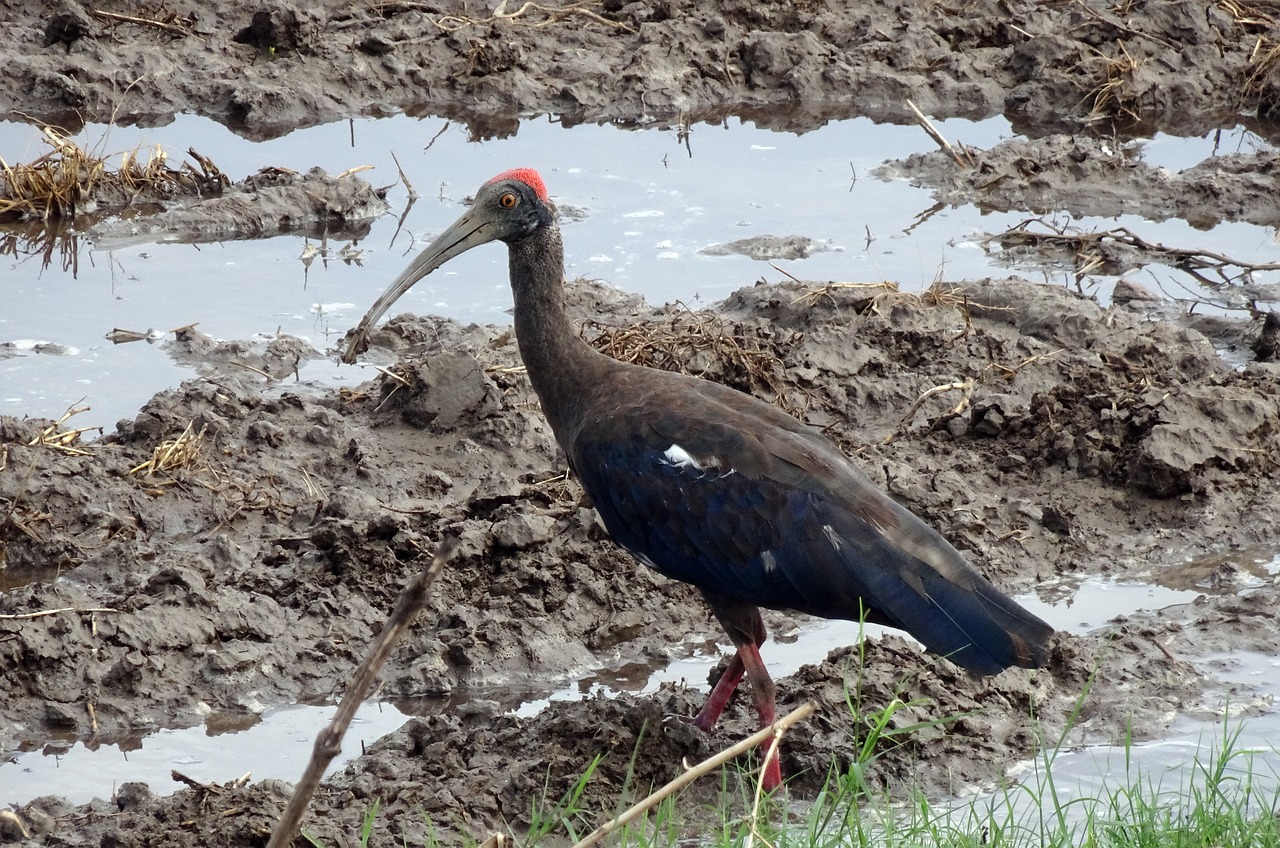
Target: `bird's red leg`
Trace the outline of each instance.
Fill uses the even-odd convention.
[[[706,703],[693,720],[693,724],[704,732],[711,732],[744,674],[745,668],[740,648],[713,688]]]
[[[745,673],[751,686],[753,702],[759,716],[762,729],[772,725],[776,719],[776,687],[767,671],[756,644],[747,644],[740,647],[736,657],[742,660]],[[769,750],[773,742],[772,737],[761,744],[761,756],[766,759],[763,768],[762,781],[765,791],[772,792],[780,786],[782,781],[779,758],[776,751],[774,757],[769,757]]]

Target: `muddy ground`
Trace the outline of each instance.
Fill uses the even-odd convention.
[[[1197,133],[1217,128],[1243,114],[1262,127],[1280,102],[1280,41],[1273,2],[1154,0],[1136,3],[967,1],[794,2],[650,0],[531,4],[469,0],[288,2],[168,0],[149,5],[117,0],[39,4],[3,0],[0,11],[11,47],[0,87],[0,108],[71,126],[86,120],[162,123],[187,110],[214,117],[250,137],[263,138],[357,114],[405,112],[464,120],[478,137],[515,133],[520,114],[554,113],[567,123],[686,124],[736,115],[792,132],[856,114],[898,122],[910,120],[906,98],[930,115],[981,117],[1005,112],[1024,131],[1116,121]]]
[[[165,393],[82,452],[55,444],[44,421],[0,419],[0,722],[5,750],[37,748],[54,733],[103,744],[144,729],[236,720],[266,706],[335,696],[399,593],[444,533],[459,533],[463,550],[441,579],[432,608],[395,653],[384,675],[382,697],[444,696],[495,681],[545,687],[601,663],[656,657],[719,637],[718,628],[690,590],[655,577],[612,546],[571,480],[521,371],[510,329],[402,317],[375,336],[371,359],[394,367],[354,392],[305,387],[289,379],[290,363],[320,353],[295,340],[215,346],[196,336],[170,343],[205,376]],[[1155,307],[1136,286],[1109,306],[1021,280],[944,281],[926,296],[821,283],[747,287],[710,313],[656,309],[601,285],[574,284],[573,306],[600,347],[715,378],[778,402],[838,440],[874,479],[943,532],[1003,588],[1016,593],[1063,575],[1145,575],[1201,559],[1203,599],[1166,614],[1133,616],[1089,637],[1059,636],[1049,668],[977,680],[895,638],[836,652],[778,683],[783,708],[814,698],[820,713],[785,743],[792,797],[812,797],[830,767],[848,764],[862,731],[845,706],[845,682],[860,679],[865,708],[922,698],[901,720],[972,714],[882,754],[872,779],[941,793],[992,781],[1061,730],[1092,677],[1073,741],[1158,736],[1180,713],[1216,710],[1222,685],[1196,658],[1231,648],[1273,651],[1280,591],[1268,577],[1245,595],[1236,590],[1254,557],[1274,552],[1280,508],[1280,375],[1261,315],[1196,323]],[[1280,86],[1272,6],[1234,3],[1022,3],[898,4],[613,2],[537,7],[500,21],[478,3],[187,3],[66,3],[56,9],[0,1],[6,64],[0,108],[73,127],[84,120],[164,123],[182,109],[209,115],[254,138],[347,116],[403,110],[465,120],[477,137],[515,132],[521,115],[549,111],[564,120],[677,125],[734,115],[796,131],[855,114],[905,121],[907,96],[932,115],[1009,115],[1036,143],[981,153],[976,180],[938,158],[895,165],[952,201],[1037,210],[1104,197],[1120,212],[1274,224],[1273,155],[1264,152],[1157,190],[1120,155],[1124,129],[1198,132],[1242,122],[1269,139]],[[585,799],[598,812],[729,744],[752,729],[750,705],[738,699],[710,738],[671,718],[695,711],[698,694],[670,687],[655,696],[559,703],[528,719],[484,698],[417,721],[378,743],[322,788],[305,826],[327,844],[349,844],[375,798],[386,842],[421,844],[429,822],[450,843],[526,827],[536,798],[559,795],[598,753],[607,753]],[[42,798],[0,824],[0,838],[53,845],[263,845],[288,789],[270,782],[153,797],[137,785],[82,808]],[[200,445],[173,470],[139,468],[190,426]],[[1050,132],[1092,128],[1106,138],[1074,140]],[[1231,344],[1247,354],[1230,365],[1214,350]],[[641,325],[646,347],[614,327]],[[774,632],[792,629],[790,616],[772,614]]]
[[[12,507],[4,527],[8,576],[56,567],[67,579],[28,584],[4,594],[4,613],[110,608],[0,622],[5,746],[37,744],[54,730],[105,743],[140,728],[200,723],[207,715],[333,695],[361,656],[401,587],[445,532],[459,533],[463,552],[442,578],[432,610],[397,651],[384,675],[383,697],[437,695],[492,680],[548,683],[611,656],[657,656],[716,635],[716,626],[689,589],[659,579],[608,544],[592,511],[582,508],[524,376],[508,329],[405,318],[374,335],[374,357],[406,344],[396,371],[352,392],[304,389],[228,365],[155,399],[82,455],[30,443],[48,422],[5,420],[0,496]],[[779,400],[846,446],[881,485],[937,526],[1010,592],[1082,570],[1114,576],[1141,574],[1202,554],[1221,558],[1226,590],[1171,616],[1129,619],[1091,638],[1060,636],[1049,669],[975,680],[899,639],[872,644],[860,673],[851,648],[780,682],[784,708],[814,697],[821,714],[787,741],[784,762],[798,796],[816,792],[831,764],[848,764],[860,732],[844,705],[845,681],[861,678],[866,707],[923,697],[912,717],[976,714],[885,754],[872,773],[885,784],[913,780],[936,792],[998,779],[1009,764],[1061,730],[1092,673],[1098,676],[1073,739],[1118,739],[1131,722],[1142,738],[1157,735],[1182,711],[1214,709],[1205,672],[1179,658],[1252,645],[1263,651],[1278,634],[1275,587],[1236,597],[1231,579],[1256,547],[1273,543],[1280,495],[1272,483],[1280,452],[1280,365],[1228,368],[1200,332],[1019,280],[945,284],[924,297],[878,289],[763,285],[739,291],[716,314],[652,308],[593,283],[573,286],[575,305],[601,345],[621,345],[616,325],[647,327],[649,356],[679,355],[687,368]],[[711,738],[666,717],[693,712],[697,693],[669,690],[656,696],[555,705],[535,719],[514,719],[492,700],[417,721],[378,744],[326,786],[308,828],[337,841],[378,797],[386,832],[419,843],[427,814],[443,832],[482,837],[490,829],[526,821],[549,768],[555,798],[597,753],[608,753],[587,802],[611,810],[646,721],[633,780],[646,787],[749,732],[752,716],[742,701]],[[129,844],[174,815],[194,822],[172,839],[240,845],[257,842],[279,807],[279,787],[253,786],[212,794],[189,790],[159,801],[138,793],[76,810],[37,800],[50,844],[95,843],[106,830]],[[130,473],[189,425],[204,435],[198,459],[177,472]],[[903,416],[929,388],[972,379],[968,408],[955,415],[956,395],[932,397],[904,424]],[[281,351],[240,352],[260,366]]]

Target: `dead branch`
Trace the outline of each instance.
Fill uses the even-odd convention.
[[[1078,276],[1097,269],[1108,257],[1102,255],[1108,245],[1120,245],[1143,253],[1153,261],[1181,270],[1214,289],[1237,283],[1240,277],[1257,272],[1280,270],[1280,262],[1252,262],[1236,259],[1221,253],[1206,250],[1170,247],[1160,243],[1147,241],[1126,227],[1104,231],[1082,232],[1068,232],[1066,228],[1054,227],[1038,217],[1021,222],[1015,227],[987,238],[984,245],[997,242],[1004,248],[1023,246],[1057,248],[1072,251],[1076,256]],[[1036,224],[1049,228],[1050,232],[1039,232],[1029,228]],[[1204,272],[1215,274],[1218,280],[1210,279]]]
[[[382,631],[357,671],[330,724],[317,735],[311,758],[268,844],[268,848],[284,848],[292,843],[298,831],[302,816],[327,767],[341,750],[341,741],[357,710],[372,688],[394,645],[429,599],[432,585],[458,547],[458,539],[447,536],[439,545],[429,565],[402,592]]]

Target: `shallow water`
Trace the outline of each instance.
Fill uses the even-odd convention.
[[[378,186],[398,183],[393,151],[421,197],[396,225],[409,200],[403,184],[388,193],[394,211],[375,222],[371,234],[356,246],[358,262],[338,259],[339,242],[307,268],[300,259],[309,241],[301,237],[206,244],[81,245],[75,274],[28,254],[1,257],[0,414],[58,417],[72,405],[91,406],[68,426],[113,428],[157,391],[197,375],[197,369],[172,362],[160,342],[109,343],[103,336],[114,328],[163,332],[195,322],[205,334],[225,340],[295,334],[326,351],[356,322],[416,248],[460,214],[462,200],[491,175],[515,164],[537,165],[557,202],[586,216],[564,221],[569,273],[602,279],[656,302],[708,303],[760,278],[853,281],[891,280],[919,290],[938,277],[973,278],[1014,273],[1063,285],[1075,285],[1071,271],[1047,266],[1003,267],[983,250],[981,234],[1016,226],[1027,215],[982,213],[974,207],[935,209],[929,191],[867,176],[880,162],[934,147],[920,128],[844,120],[800,136],[738,124],[693,127],[687,148],[674,132],[580,125],[567,132],[547,119],[528,121],[513,138],[473,144],[464,129],[436,119],[362,119],[303,130],[270,142],[250,143],[207,119],[184,115],[165,128],[85,128],[79,143],[106,153],[162,144],[175,163],[191,145],[237,180],[267,165],[340,172],[358,165],[376,166],[361,176]],[[466,321],[509,322],[505,250],[492,246],[460,258],[407,293],[394,310],[443,314]],[[1154,242],[1213,250],[1256,262],[1275,258],[1274,233],[1254,225],[1224,224],[1204,233],[1179,220],[1156,224],[1123,216],[1074,222],[1082,228],[1126,226]],[[801,260],[768,263],[739,256],[707,256],[698,252],[709,245],[766,234],[808,236],[833,248]],[[1153,162],[1179,168],[1257,141],[1243,130],[1216,139],[1156,137],[1146,147]],[[0,122],[0,155],[8,162],[29,161],[45,151],[36,131],[27,125]],[[955,119],[938,125],[946,137],[984,148],[1013,133],[999,118],[976,123]],[[333,385],[361,382],[369,371],[324,359],[304,366],[300,379]],[[1142,283],[1182,296],[1187,278],[1167,268],[1130,275]],[[1098,278],[1097,290],[1105,297],[1111,279]]]
[[[297,705],[262,712],[261,716],[212,717],[205,726],[166,730],[90,747],[83,742],[51,740],[42,750],[14,753],[0,767],[0,803],[22,803],[45,794],[60,794],[79,804],[96,797],[109,798],[124,781],[144,781],[159,795],[184,788],[169,777],[173,769],[202,782],[227,782],[251,771],[255,780],[275,778],[296,782],[309,758],[316,733],[330,721],[337,707]],[[673,682],[707,691],[707,676],[730,646],[687,645],[669,665],[624,661],[581,675],[551,694],[518,687],[486,687],[455,693],[452,699],[367,703],[361,709],[328,773],[339,769],[366,746],[403,725],[410,717],[451,709],[469,698],[494,699],[519,715],[533,716],[551,702],[626,691],[644,693]],[[1089,578],[1074,586],[1069,583],[1045,587],[1044,596],[1026,595],[1017,598],[1056,628],[1076,633],[1086,633],[1117,617],[1143,610],[1157,610],[1195,600],[1199,591],[1166,588],[1137,580],[1115,581]],[[1229,714],[1238,718],[1249,707],[1241,744],[1255,748],[1280,735],[1280,715],[1270,708],[1280,693],[1280,658],[1239,653],[1196,660],[1230,668],[1229,680],[1245,684],[1252,690],[1247,699],[1237,697]],[[862,633],[874,639],[886,629],[852,622],[807,620],[780,641],[772,638],[762,655],[775,679],[795,673],[803,664],[817,662],[833,649],[856,643]],[[1219,716],[1210,706],[1203,713],[1182,719],[1173,733],[1161,740],[1136,746],[1130,753],[1152,769],[1186,768],[1196,757],[1198,738],[1211,734]],[[1054,763],[1054,778],[1084,794],[1114,773],[1118,748],[1092,745],[1060,755]],[[1280,574],[1280,557],[1251,561],[1264,573]],[[1267,750],[1260,763],[1280,772],[1280,754]],[[1032,774],[1042,764],[1032,760],[1014,769],[1014,776]]]
[[[1110,805],[1110,798],[1124,798],[1126,790],[1135,789],[1143,799],[1165,806],[1171,816],[1184,815],[1197,790],[1214,802],[1205,785],[1216,785],[1228,793],[1251,791],[1250,803],[1266,802],[1266,808],[1245,809],[1246,814],[1262,815],[1273,808],[1274,799],[1280,796],[1280,754],[1275,741],[1280,735],[1280,713],[1275,710],[1279,687],[1280,657],[1246,652],[1200,658],[1199,662],[1229,665],[1233,670],[1226,682],[1242,684],[1248,691],[1242,694],[1222,693],[1206,703],[1203,709],[1179,718],[1169,732],[1157,740],[1101,745],[1075,746],[1069,739],[1059,747],[1051,742],[1048,752],[1009,769],[1009,777],[1030,791],[1000,789],[958,798],[950,810],[954,821],[961,825],[989,815],[989,820],[1030,833],[1052,833],[1058,829],[1058,811],[1069,826],[1080,828],[1088,820],[1127,819],[1123,805],[1118,811]]]

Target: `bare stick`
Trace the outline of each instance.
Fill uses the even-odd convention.
[[[914,114],[918,122],[925,131],[939,146],[942,150],[950,155],[959,166],[966,168],[972,168],[974,163],[967,155],[963,156],[949,143],[912,101],[909,98],[906,102]]]
[[[774,736],[780,736],[786,729],[811,715],[816,709],[812,702],[807,702],[776,722],[718,754],[687,770],[682,774],[627,810],[616,818],[606,823],[573,846],[573,848],[586,848],[597,843],[615,830],[627,824],[671,794],[678,791],[699,778],[714,771],[724,764],[759,745]],[[775,749],[771,747],[769,756],[775,755]]]
[[[935,386],[922,393],[903,416],[896,430],[884,438],[883,443],[888,445],[898,434],[905,433],[910,421],[926,400],[936,395],[951,391],[960,391],[964,393],[961,400],[951,413],[958,416],[964,409],[976,383],[972,377],[964,380],[942,385]]]
[[[155,27],[180,36],[190,36],[193,32],[188,28],[181,25],[150,19],[109,12],[91,8],[90,13],[95,16],[109,21],[131,23],[139,25]]]
[[[419,196],[404,172],[394,152],[395,151],[391,151],[391,155],[397,167],[400,177],[408,192],[408,195],[411,201],[418,199]]]
[[[761,777],[756,784],[752,808],[749,820],[749,831],[744,848],[754,848],[756,838],[760,835],[757,828],[761,807],[765,793],[763,775],[769,763],[777,759],[782,733],[774,735],[764,758],[764,764],[761,768]],[[772,844],[760,837],[767,846]]]
[[[430,564],[402,592],[393,611],[366,658],[359,668],[330,724],[318,734],[311,758],[268,844],[268,848],[283,848],[291,844],[298,831],[302,816],[327,767],[341,750],[341,741],[358,708],[370,690],[395,643],[429,599],[431,586],[458,547],[458,539],[449,536],[438,546]]]
[[[16,614],[0,614],[0,620],[18,620],[33,619],[63,613],[113,613],[118,611],[111,608],[97,608],[93,607],[87,608],[65,607],[61,608],[43,610],[35,612]]]

